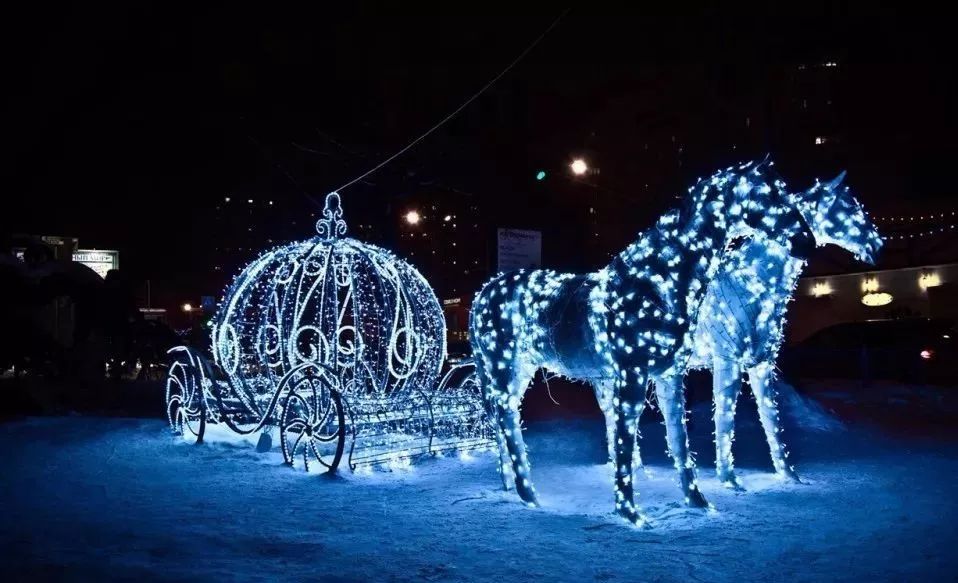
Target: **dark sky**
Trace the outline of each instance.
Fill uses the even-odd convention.
[[[269,196],[303,208],[387,156],[451,111],[519,54],[563,10],[489,6],[408,8],[325,4],[310,12],[284,11],[269,3],[247,11],[229,4],[176,10],[162,4],[130,3],[136,6],[41,7],[8,18],[5,41],[4,208],[0,231],[79,236],[83,247],[121,248],[123,263],[142,277],[173,277],[172,272],[204,269],[189,259],[205,244],[203,211],[225,195]],[[465,111],[387,169],[343,193],[349,204],[374,201],[430,181],[477,194],[487,205],[503,207],[528,193],[535,168],[561,169],[573,152],[584,151],[602,161],[601,183],[635,210],[636,231],[666,207],[679,186],[732,161],[771,152],[798,181],[847,167],[861,198],[877,213],[946,208],[955,205],[950,179],[955,131],[955,76],[946,17],[906,3],[896,10],[863,3],[796,4],[792,10],[759,9],[727,11],[717,6],[626,10],[578,4],[520,64]],[[845,133],[841,152],[825,159],[782,159],[789,126],[769,120],[790,91],[791,73],[799,63],[839,62],[837,114]],[[727,126],[752,107],[771,129],[732,151]],[[658,172],[655,161],[638,162],[641,151],[672,148],[655,140],[682,132],[681,163]],[[547,195],[539,195],[536,220],[523,217],[516,222],[567,220],[550,214]],[[297,239],[310,233],[278,233],[278,239]]]

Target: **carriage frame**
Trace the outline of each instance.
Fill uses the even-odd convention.
[[[356,384],[345,387],[333,369],[319,362],[304,362],[286,372],[278,382],[271,386],[264,406],[241,396],[224,372],[208,357],[188,346],[178,346],[169,350],[170,362],[166,385],[167,419],[173,432],[197,444],[203,443],[210,426],[223,426],[237,436],[260,435],[257,450],[272,448],[272,437],[278,433],[285,464],[296,467],[300,463],[308,471],[314,464],[334,473],[345,458],[349,469],[395,463],[404,464],[421,457],[495,448],[491,412],[482,396],[473,361],[469,359],[449,359],[437,387],[417,387],[398,395],[382,395]]]

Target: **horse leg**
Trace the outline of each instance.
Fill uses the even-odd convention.
[[[785,446],[780,437],[781,430],[777,399],[778,395],[775,385],[775,377],[773,371],[773,364],[765,362],[748,369],[751,387],[756,400],[761,423],[770,449],[771,457],[776,473],[795,482],[801,482],[793,468],[789,466],[786,459],[788,455]]]
[[[645,379],[636,374],[617,382],[618,388],[618,397],[613,406],[615,413],[615,436],[614,440],[615,456],[615,465],[614,480],[616,512],[634,524],[643,525],[646,521],[636,506],[634,499],[633,461],[636,440],[635,432],[638,420],[645,405]]]
[[[493,378],[489,375],[484,359],[480,357],[475,359],[477,377],[480,382],[487,409],[493,417],[494,429],[499,455],[499,470],[504,490],[509,491],[515,488],[515,476],[511,459],[509,455],[507,443],[496,404],[496,393],[502,389],[494,384]]]
[[[531,480],[529,463],[522,433],[519,407],[523,395],[534,375],[534,371],[522,369],[514,371],[507,368],[500,371],[506,374],[491,374],[496,387],[507,387],[506,391],[497,391],[493,396],[493,402],[513,473],[517,492],[522,500],[531,506],[538,506],[538,500]]]
[[[675,467],[679,474],[681,487],[685,497],[686,504],[693,507],[706,507],[708,504],[698,487],[696,479],[694,461],[690,453],[689,448],[686,424],[684,389],[681,375],[673,375],[666,377],[655,379],[655,389],[659,405],[665,421],[667,441],[670,454],[673,458]]]
[[[609,462],[615,461],[615,449],[614,445],[615,435],[615,411],[613,405],[614,395],[614,391],[608,382],[597,381],[594,387],[596,399],[605,419],[606,441],[608,457]]]
[[[596,399],[604,416],[607,442],[608,456],[609,462],[614,462],[615,458],[615,449],[614,445],[615,435],[615,421],[616,413],[613,405],[614,399],[614,383],[607,381],[596,382],[595,389]],[[643,467],[640,450],[639,438],[641,433],[637,430],[635,434],[636,438],[636,443],[633,458],[633,463],[638,469]]]
[[[741,485],[734,473],[734,462],[732,450],[732,446],[734,439],[734,420],[737,402],[741,389],[741,367],[738,362],[721,359],[716,357],[713,361],[713,386],[716,462],[716,472],[719,480],[728,487],[740,489]]]

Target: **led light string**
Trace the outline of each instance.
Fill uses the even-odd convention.
[[[903,240],[928,237],[945,233],[951,233],[955,232],[956,227],[955,223],[937,228],[913,233],[882,236],[884,240]]]
[[[958,211],[949,211],[919,215],[908,215],[880,216],[874,217],[874,220],[880,222],[905,223],[909,222],[930,220],[943,219],[947,217],[953,217],[958,216]]]

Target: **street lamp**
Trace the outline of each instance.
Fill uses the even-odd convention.
[[[580,158],[576,158],[570,165],[570,167],[573,173],[578,176],[584,175],[588,170],[588,166],[584,160]]]
[[[182,308],[183,312],[187,313],[191,313],[193,311],[193,307],[192,304],[188,303],[183,303]]]
[[[415,225],[420,222],[421,218],[420,214],[415,210],[409,210],[405,215],[405,219],[407,223],[411,225]]]

